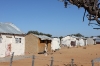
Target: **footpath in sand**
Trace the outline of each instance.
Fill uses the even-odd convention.
[[[83,47],[75,48],[76,47],[72,48],[70,48],[68,49],[67,47],[61,48],[61,50],[56,51],[58,52],[54,52],[54,53],[47,56],[46,56],[43,54],[33,54],[35,55],[34,66],[50,66],[51,61],[51,57],[55,58],[54,59],[53,66],[69,66],[67,65],[71,63],[71,59],[74,59],[74,64],[76,64],[76,66],[92,66],[91,61],[92,60],[98,58],[97,61],[99,61],[100,59],[100,44],[97,45],[95,45],[87,46],[86,49],[83,49]],[[13,60],[12,66],[32,66],[32,55],[26,55],[28,56],[24,55],[26,56],[18,56],[14,57],[14,62]],[[0,66],[9,66],[9,65],[10,61],[9,63],[10,57],[6,57],[8,58],[0,58]],[[94,65],[95,66],[100,66],[100,63],[99,62],[95,62]]]

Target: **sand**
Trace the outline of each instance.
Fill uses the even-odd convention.
[[[53,66],[70,66],[71,62],[71,59],[75,59],[74,60],[73,62],[74,66],[92,66],[91,60],[98,58],[100,58],[100,44],[96,45],[91,45],[86,47],[86,48],[81,47],[75,48],[77,47],[70,48],[68,49],[67,47],[61,48],[61,49],[57,51],[52,54],[50,54],[46,56],[43,54],[34,54],[35,56],[34,62],[34,66],[50,66],[51,62],[51,57],[55,58],[54,59],[53,64]],[[12,66],[32,66],[32,55],[28,55],[30,56],[27,58],[16,60],[13,61]],[[9,66],[9,63],[11,62],[0,62],[0,66]],[[100,66],[100,62],[98,61],[96,62],[94,62],[94,66]]]

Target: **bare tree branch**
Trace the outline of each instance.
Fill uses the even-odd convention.
[[[100,26],[100,20],[98,18],[100,18],[100,8],[99,8],[99,5],[100,5],[99,0],[60,0],[61,2],[64,2],[66,8],[67,7],[68,3],[72,4],[76,6],[79,8],[81,7],[81,8],[84,8],[85,9],[84,15],[83,15],[83,21],[84,21],[85,14],[87,10],[88,13],[86,17],[88,18],[89,21],[89,24],[94,24],[98,26]],[[96,23],[91,23],[91,21],[95,20],[96,21]],[[97,23],[97,24],[96,24]]]

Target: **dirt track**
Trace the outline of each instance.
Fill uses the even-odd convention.
[[[84,50],[83,47],[76,48],[72,48],[68,49],[69,48],[63,48],[60,50],[56,52],[51,55],[46,56],[42,54],[41,55],[35,54],[35,60],[34,64],[35,62],[34,66],[49,66],[51,61],[50,61],[52,56],[53,58],[54,56],[54,62],[53,66],[69,66],[66,64],[70,64],[72,58],[73,60],[74,58],[74,64],[76,64],[78,66],[92,66],[91,63],[92,58],[93,59],[100,58],[100,45],[90,45],[92,46],[87,46],[86,50],[85,48]],[[23,58],[18,60],[13,61],[13,65],[11,66],[32,66],[32,59],[30,55],[28,58],[27,56],[24,60]],[[9,62],[0,62],[0,66],[9,66]],[[95,62],[95,65],[93,66],[100,66],[100,63],[99,62]],[[100,60],[100,59],[96,59],[99,60]]]

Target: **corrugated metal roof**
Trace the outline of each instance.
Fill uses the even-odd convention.
[[[32,34],[34,35],[42,40],[52,40],[52,38],[44,35],[40,35]]]
[[[4,33],[17,34],[24,34],[20,29],[13,24],[11,23],[1,23],[0,21],[0,33]]]

